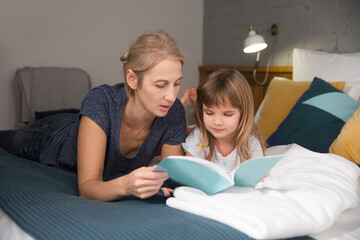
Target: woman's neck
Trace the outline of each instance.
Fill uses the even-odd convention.
[[[126,104],[124,111],[123,120],[122,120],[125,125],[132,128],[144,129],[150,129],[155,119],[155,116],[150,114],[143,109],[134,99],[135,98],[129,98],[128,102]]]

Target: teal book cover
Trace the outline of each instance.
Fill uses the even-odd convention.
[[[214,194],[234,185],[244,187],[253,187],[275,166],[282,157],[281,155],[276,155],[274,156],[267,156],[251,159],[246,161],[236,168],[229,174],[221,167],[207,160],[185,156],[171,156],[166,158],[158,164],[154,171],[165,171],[168,173],[171,183],[169,187],[188,186],[199,189],[210,195]]]

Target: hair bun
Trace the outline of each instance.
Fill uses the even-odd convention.
[[[120,59],[122,62],[126,62],[127,60],[128,53],[124,53],[126,54],[122,54],[120,57]]]

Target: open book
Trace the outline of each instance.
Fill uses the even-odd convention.
[[[255,186],[275,165],[282,157],[282,155],[278,155],[274,156],[268,156],[251,159],[246,161],[236,168],[229,174],[221,167],[207,160],[186,156],[171,156],[166,158],[158,164],[154,171],[167,171],[172,184],[168,187],[185,186],[190,186],[201,190],[210,195],[214,194],[227,188],[234,185],[236,186],[251,187]]]

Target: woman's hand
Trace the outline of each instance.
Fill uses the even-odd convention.
[[[195,103],[197,95],[196,92],[196,88],[190,88],[192,89],[187,89],[183,91],[183,95],[180,100],[181,100],[182,104],[183,104],[184,108],[188,106],[191,103],[189,102]]]
[[[149,167],[142,167],[133,171],[129,174],[118,179],[123,181],[123,186],[126,192],[121,195],[133,195],[138,197],[142,199],[150,197],[154,195],[159,191],[165,180],[167,180],[168,176],[167,172],[152,172],[156,166]],[[170,193],[164,193],[165,194],[170,195]]]

